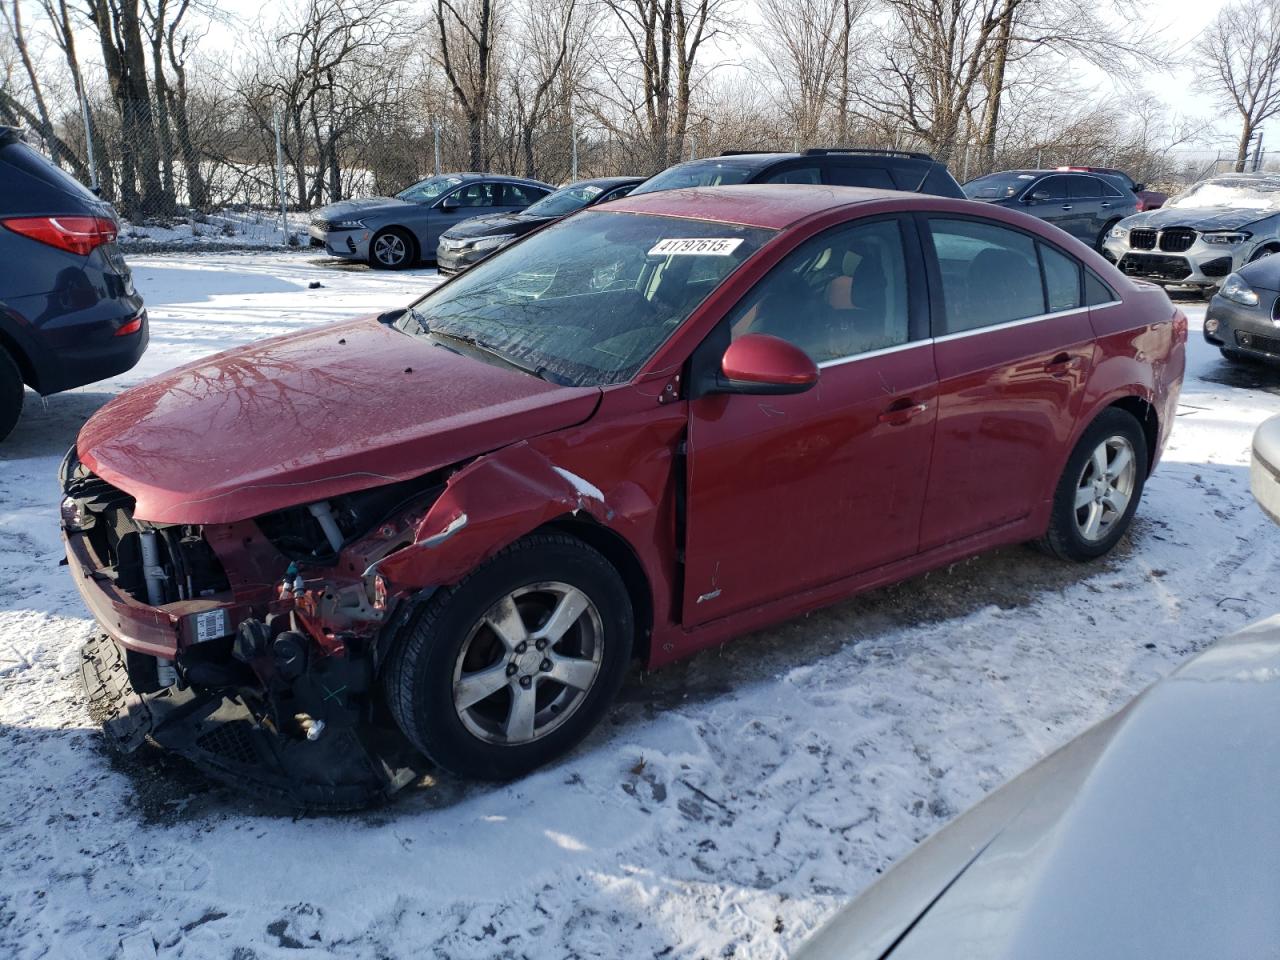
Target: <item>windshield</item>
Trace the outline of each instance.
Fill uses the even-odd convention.
[[[1280,177],[1253,178],[1214,178],[1202,181],[1167,203],[1167,207],[1188,208],[1238,208],[1280,211]]]
[[[628,381],[721,282],[773,235],[773,231],[722,223],[593,210],[562,221],[489,258],[414,304],[395,325],[404,332],[436,340],[443,347],[475,350],[561,385],[588,386]]]
[[[463,179],[457,177],[440,176],[425,179],[416,183],[396,194],[397,198],[405,201],[421,203],[429,203],[461,184]]]
[[[1035,174],[1010,172],[993,174],[975,179],[965,184],[962,189],[966,197],[977,200],[988,200],[1012,198],[1018,195],[1037,178]]]
[[[525,213],[534,216],[549,217],[564,216],[586,206],[604,191],[601,187],[590,185],[573,185],[554,192],[526,208]]]
[[[632,191],[632,196],[666,190],[691,187],[715,186],[744,183],[756,170],[751,166],[716,160],[688,162],[674,166],[654,176]]]

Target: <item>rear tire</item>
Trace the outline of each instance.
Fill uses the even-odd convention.
[[[422,607],[391,654],[382,680],[390,712],[410,741],[438,766],[464,777],[504,780],[521,776],[569,751],[595,727],[617,694],[630,659],[634,628],[630,597],[616,570],[600,553],[575,538],[560,534],[533,534],[505,548],[457,584],[437,591]]]
[[[1085,431],[1068,460],[1054,494],[1049,528],[1040,545],[1048,552],[1061,559],[1080,562],[1095,559],[1109,552],[1124,535],[1129,527],[1143,492],[1149,460],[1146,437],[1141,424],[1128,412],[1114,407],[1103,411]]]
[[[413,266],[417,259],[417,253],[415,241],[409,232],[399,227],[391,227],[378,232],[370,241],[368,263],[375,269],[400,270]]]
[[[13,358],[4,347],[0,347],[0,441],[4,440],[16,426],[22,411],[25,389],[21,372]]]

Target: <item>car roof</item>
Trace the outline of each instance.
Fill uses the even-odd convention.
[[[610,211],[715,221],[780,230],[815,214],[837,207],[874,200],[918,198],[922,195],[890,190],[803,184],[748,184],[723,186],[682,188],[629,196],[609,203]]]
[[[489,180],[522,183],[547,187],[551,185],[535,179],[501,174],[468,171],[470,172],[450,172],[438,174],[442,177],[458,178],[465,182],[476,180]],[[414,182],[420,182],[431,179],[437,175],[433,174]]]
[[[568,183],[559,189],[567,189],[572,187],[595,186],[606,189],[630,183],[639,183],[648,178],[635,176],[613,176],[609,177],[589,178]]]

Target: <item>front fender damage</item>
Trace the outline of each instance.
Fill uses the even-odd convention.
[[[610,494],[610,501],[621,501],[615,508],[598,487],[567,468],[558,465],[526,441],[477,460],[456,473],[418,526],[413,543],[373,564],[366,573],[383,578],[388,595],[405,595],[427,587],[454,583],[498,551],[541,526],[565,514],[584,512],[602,523],[611,523],[617,514],[629,514],[642,505],[627,502],[636,497],[646,500],[637,488],[630,497],[625,483]]]

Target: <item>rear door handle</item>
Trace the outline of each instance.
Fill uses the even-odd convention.
[[[926,412],[928,408],[928,403],[918,403],[909,398],[906,398],[895,402],[879,414],[878,418],[879,422],[894,425],[901,425],[905,424],[915,417]]]
[[[1062,205],[1061,209],[1065,211],[1069,211],[1072,210],[1072,205],[1067,204],[1063,204],[1065,205]]]
[[[1112,206],[1110,202],[1106,202],[1105,201],[1101,204],[1101,208],[1108,209]]]
[[[1080,365],[1081,358],[1077,356],[1073,356],[1066,353],[1061,353],[1045,364],[1045,371],[1055,376],[1065,376],[1073,369]]]

